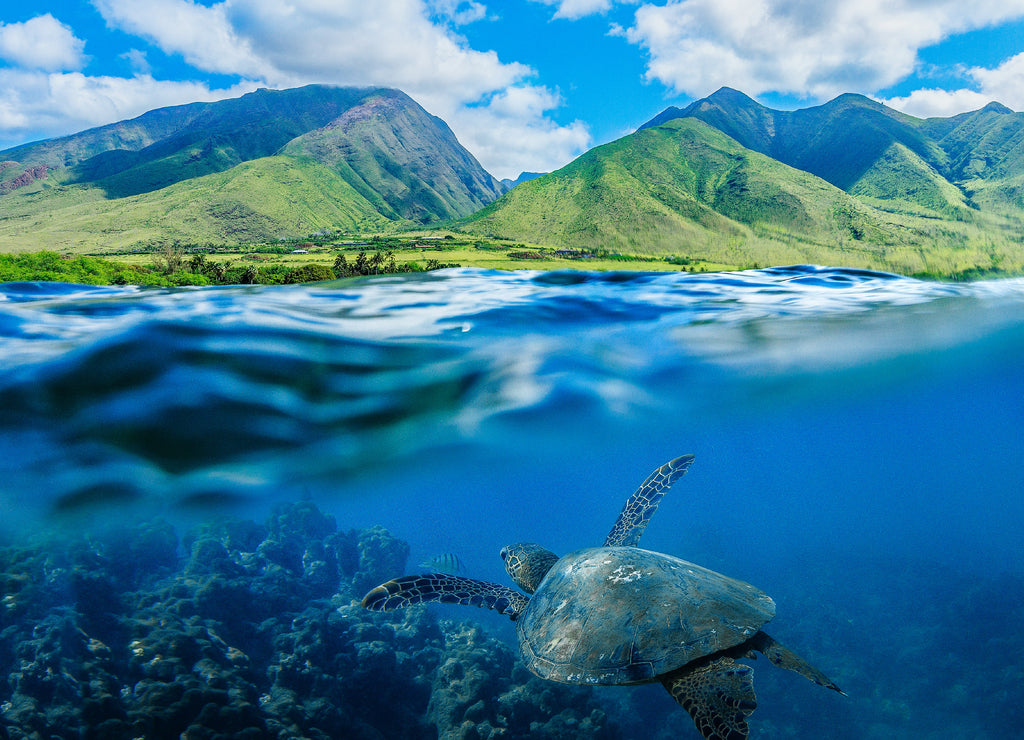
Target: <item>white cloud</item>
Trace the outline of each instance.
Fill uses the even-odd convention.
[[[132,49],[119,55],[120,57],[128,62],[132,70],[137,74],[147,75],[151,73],[151,66],[145,52],[138,49]]]
[[[588,15],[598,13],[604,13],[611,9],[612,3],[610,0],[560,0],[558,3],[558,9],[554,16],[555,18],[576,19]]]
[[[188,63],[200,69],[210,72],[234,74],[250,77],[258,76],[261,66],[260,58],[253,52],[247,39],[236,33],[226,16],[226,2],[208,8],[188,0],[150,0],[146,3],[135,0],[92,0],[95,6],[108,22],[114,24],[121,30],[150,40],[167,52],[181,54]]]
[[[921,89],[913,91],[907,96],[883,100],[885,104],[909,114],[923,118],[936,116],[946,117],[967,111],[976,110],[991,102],[999,102],[1015,110],[1024,110],[1024,52],[1006,60],[996,68],[973,67],[966,70],[965,76],[975,82],[976,89],[964,88],[953,90],[933,89]]]
[[[104,76],[87,76],[78,72],[60,73],[0,68],[0,146],[13,145],[24,139],[22,135],[41,131],[57,135],[134,117],[154,108],[179,104],[188,101],[209,101],[245,94],[256,87],[251,83],[243,83],[230,89],[212,90],[200,83],[159,81],[145,75],[128,78]]]
[[[967,3],[957,0],[860,0],[856,2],[824,3],[819,0],[670,0],[660,5],[647,3],[637,9],[634,25],[625,31],[627,40],[644,48],[649,55],[647,78],[661,82],[680,94],[704,95],[726,84],[753,95],[775,92],[822,100],[849,91],[870,92],[890,86],[911,74],[918,64],[917,51],[953,34],[1024,16],[1022,0],[978,0]]]
[[[486,106],[466,107],[452,112],[451,127],[466,132],[459,139],[496,177],[514,179],[522,172],[547,172],[563,166],[589,147],[592,143],[588,128],[579,120],[565,126],[556,124],[544,116],[545,112],[560,106],[561,101],[546,88],[525,85],[511,87],[494,96]]]
[[[514,154],[522,150],[515,131],[538,143],[531,162],[544,161],[545,169],[560,166],[583,150],[580,141],[589,141],[584,125],[577,122],[563,127],[553,122],[546,112],[552,107],[523,106],[516,117],[499,110],[504,101],[534,87],[526,82],[535,72],[524,64],[502,61],[494,51],[477,51],[444,24],[432,21],[440,15],[456,24],[480,18],[485,9],[481,3],[458,0],[338,0],[226,0],[206,7],[190,0],[92,0],[110,25],[149,40],[167,53],[182,55],[188,63],[203,71],[237,75],[273,87],[288,87],[311,83],[390,86],[406,91],[429,111],[447,121],[464,145],[496,176],[515,176]],[[498,125],[504,130],[504,140],[496,140],[491,131]]]
[[[1019,53],[1005,61],[994,69],[989,69],[977,67],[970,70],[970,76],[974,78],[979,85],[983,95],[1002,103],[1015,110],[1024,110],[1024,53]]]
[[[926,88],[913,91],[907,96],[880,100],[889,107],[920,118],[939,117],[949,117],[966,111],[978,109],[992,101],[983,94],[969,89],[947,90],[932,88]]]
[[[51,71],[80,69],[86,63],[83,53],[84,42],[75,36],[72,29],[60,22],[50,14],[45,14],[20,23],[0,23],[0,58],[24,68]]]
[[[558,6],[552,18],[559,19],[575,20],[589,15],[604,14],[611,10],[616,3],[622,5],[637,5],[641,0],[531,0],[551,6]]]
[[[452,21],[456,25],[464,25],[478,21],[487,17],[487,9],[483,4],[474,0],[427,0],[428,7],[435,16]]]

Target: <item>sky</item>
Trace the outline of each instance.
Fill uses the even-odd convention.
[[[915,116],[946,116],[979,108],[994,100],[1024,111],[1024,0],[421,0],[5,0],[0,6],[0,149],[126,119],[163,106],[235,97],[261,87],[283,89],[312,83],[399,88],[447,122],[464,146],[499,179],[559,168],[590,148],[626,135],[670,105],[684,106],[726,85],[782,110],[817,105],[845,92],[861,93]]]

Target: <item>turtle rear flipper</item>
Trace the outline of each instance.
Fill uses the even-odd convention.
[[[663,684],[676,701],[689,713],[699,731],[706,740],[746,740],[750,731],[746,719],[756,709],[756,699],[753,687],[753,671],[750,667],[734,662],[730,657],[720,657],[713,660],[688,665],[661,678]]]
[[[363,607],[375,611],[387,611],[427,602],[437,602],[489,608],[509,616],[514,622],[529,602],[528,597],[501,585],[443,573],[410,575],[391,580],[376,587],[366,594],[361,602]]]
[[[652,515],[657,508],[660,501],[672,484],[686,473],[694,460],[694,455],[684,455],[666,463],[653,472],[628,499],[605,541],[603,546],[629,546],[636,547]]]
[[[819,685],[836,691],[845,696],[847,695],[832,681],[826,675],[795,653],[762,631],[758,631],[749,642],[749,646],[765,655],[773,664],[799,674]]]

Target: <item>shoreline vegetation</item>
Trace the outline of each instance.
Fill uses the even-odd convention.
[[[322,232],[302,239],[284,240],[271,244],[222,245],[169,242],[131,251],[82,254],[47,250],[0,254],[0,282],[58,282],[97,285],[132,285],[155,287],[298,284],[362,276],[425,272],[452,267],[471,267],[500,270],[674,271],[713,272],[758,269],[769,265],[714,263],[677,255],[634,255],[609,253],[601,250],[565,249],[446,232],[442,234],[357,235]],[[1008,272],[975,270],[949,274],[919,273],[909,276],[924,279],[960,281],[1008,276]]]
[[[542,270],[579,269],[707,272],[755,268],[759,265],[727,265],[691,260],[686,257],[621,255],[583,249],[559,249],[496,239],[483,239],[452,234],[437,235],[359,236],[320,233],[306,238],[261,245],[221,245],[172,242],[120,253],[80,254],[47,250],[0,254],[0,282],[60,282],[96,285],[133,285],[156,287],[295,284],[373,275],[426,272],[451,267],[472,267],[501,270],[533,269]]]

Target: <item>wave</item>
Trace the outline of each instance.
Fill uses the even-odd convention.
[[[326,479],[339,480],[431,450],[488,442],[482,424],[510,415],[535,428],[570,412],[605,427],[668,407],[681,417],[709,404],[744,403],[766,383],[793,382],[801,376],[840,382],[827,373],[898,359],[916,368],[951,347],[974,348],[988,340],[998,349],[1024,345],[1024,281],[1010,280],[957,285],[926,282],[880,273],[809,265],[726,274],[537,272],[504,273],[464,269],[298,286],[162,289],[21,283],[0,285],[0,446],[5,452],[0,472],[9,485],[0,502],[21,512],[74,510],[84,505],[171,502],[175,505],[263,497]]]

